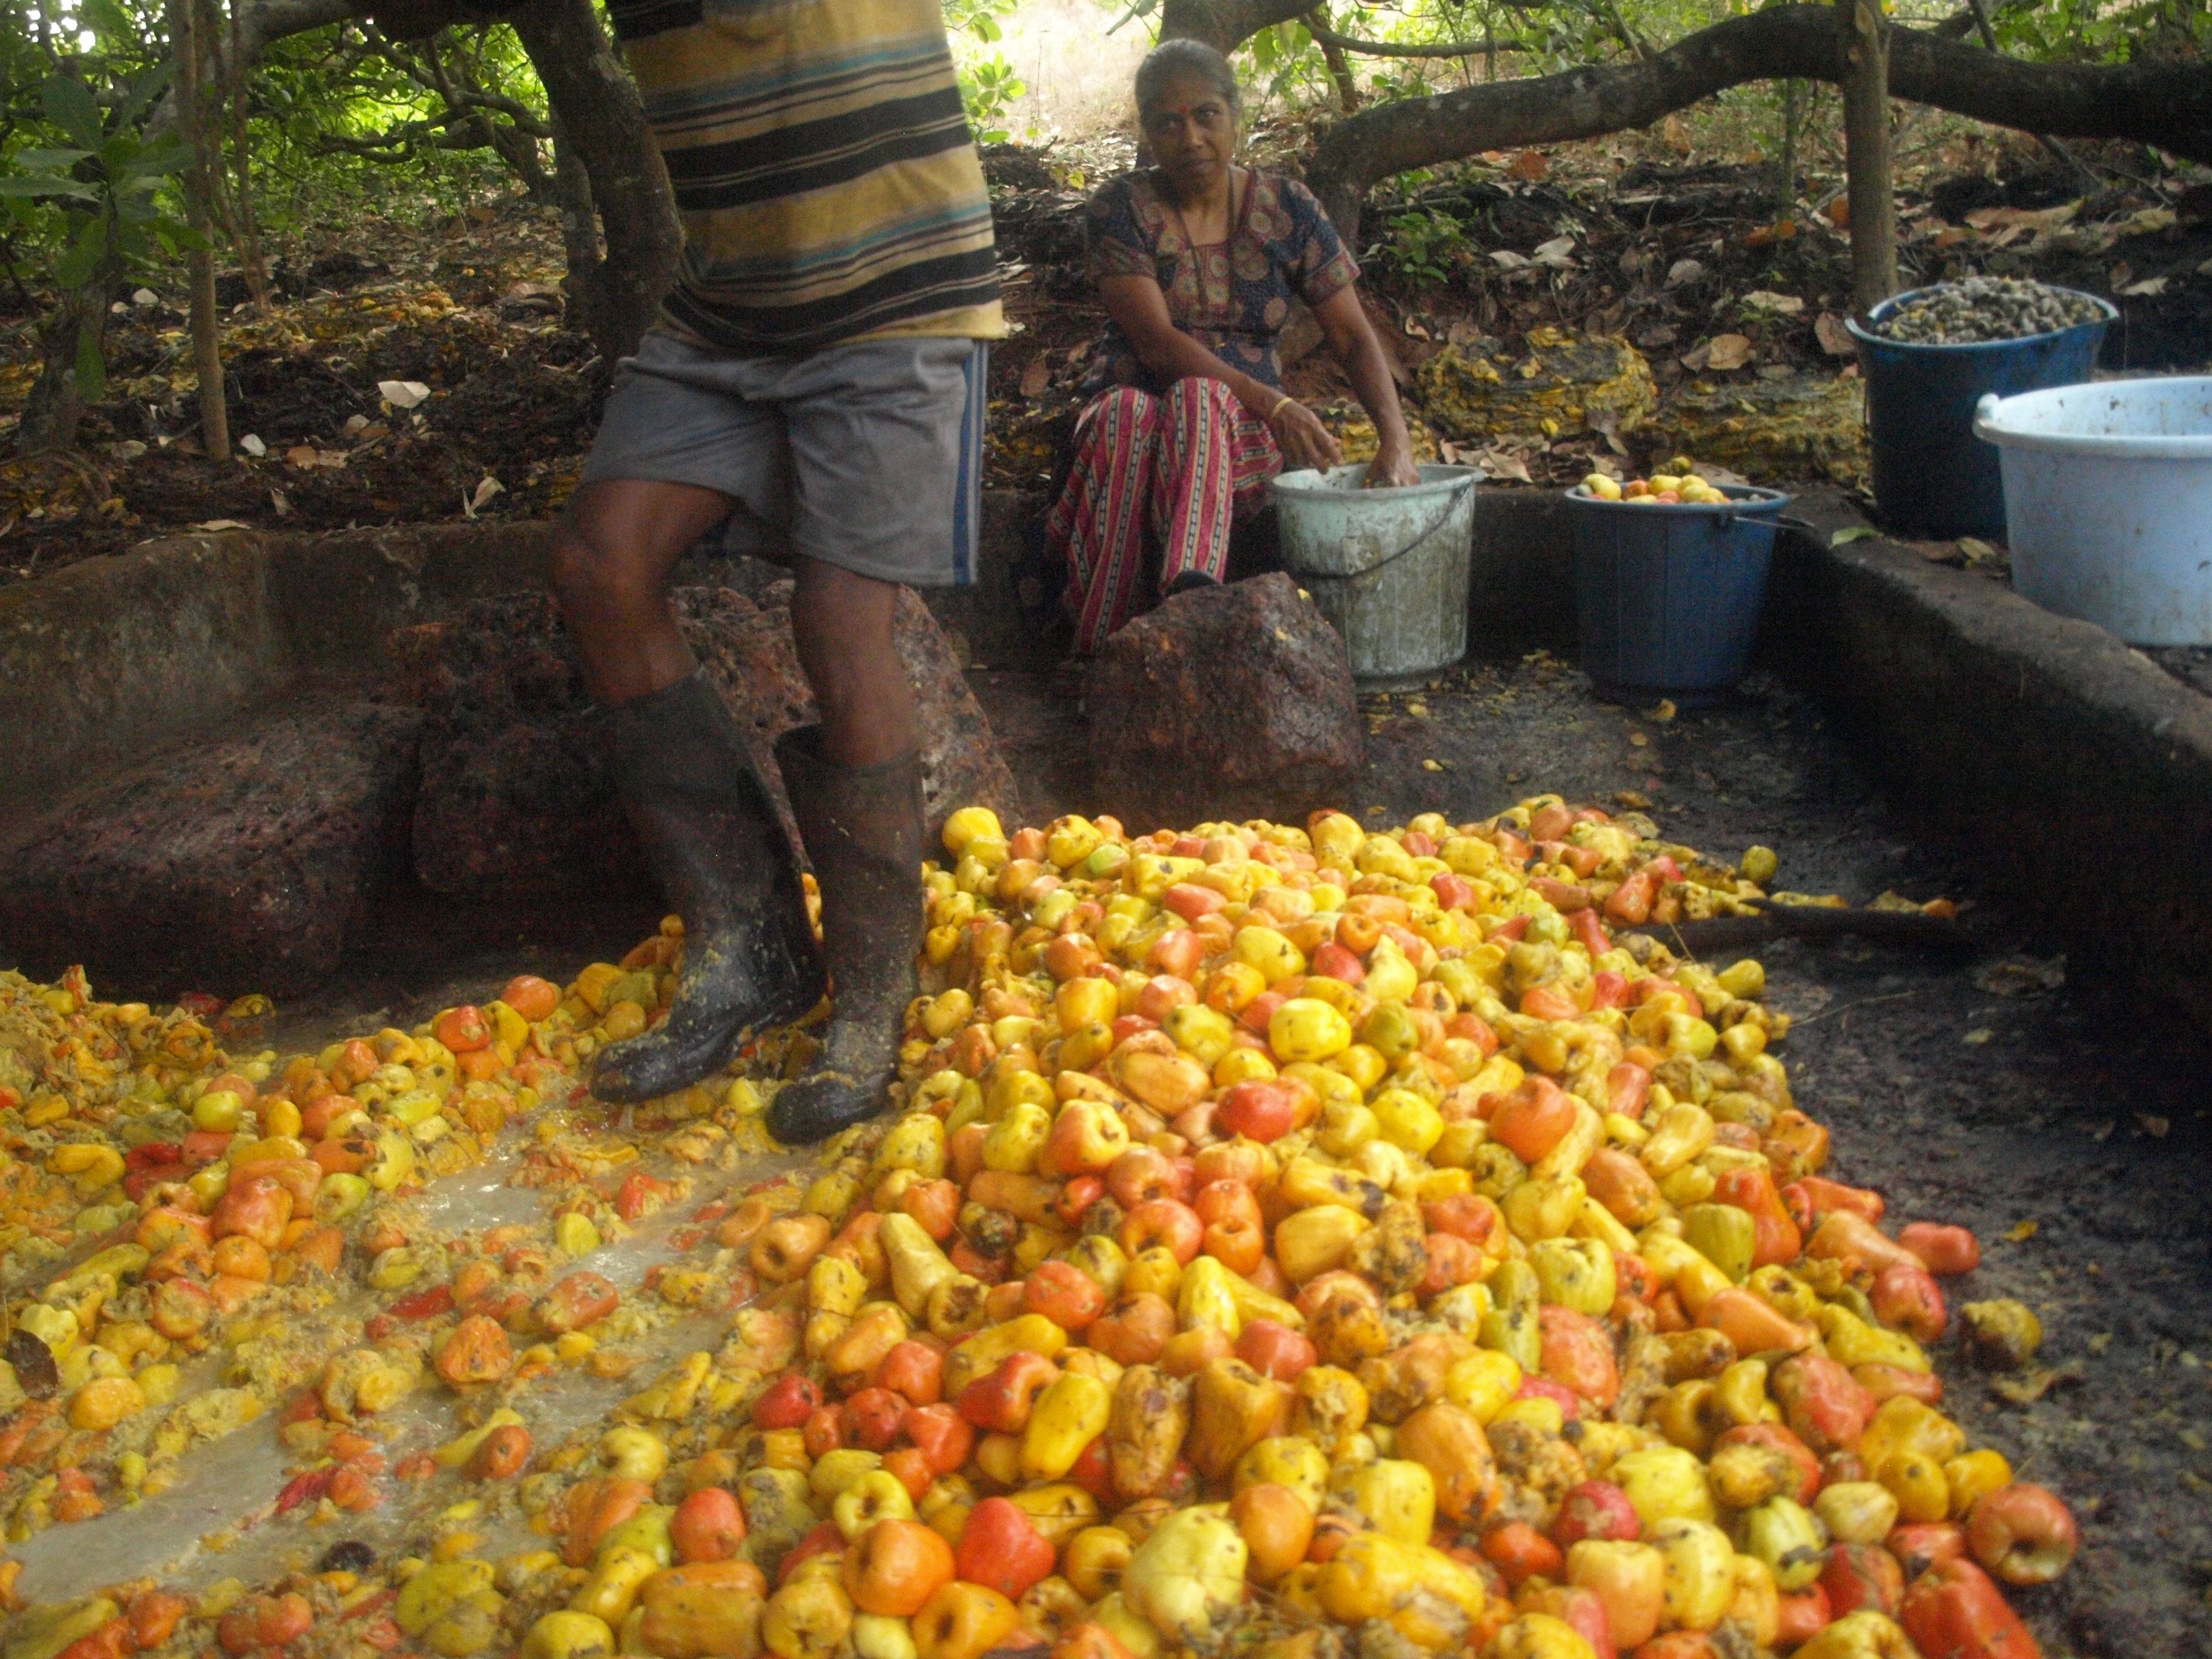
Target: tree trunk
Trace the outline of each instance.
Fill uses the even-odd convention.
[[[585,319],[606,366],[635,349],[673,279],[684,237],[661,157],[651,135],[636,88],[618,60],[590,0],[534,0],[509,16],[545,88],[550,106],[586,175],[605,237],[605,258],[590,275]]]
[[[1801,84],[1795,77],[1784,81],[1784,121],[1776,204],[1778,221],[1794,215],[1797,185],[1797,144],[1800,122]]]
[[[1835,0],[1841,49],[1838,73],[1843,94],[1850,239],[1852,253],[1854,312],[1863,323],[1873,308],[1898,290],[1888,88],[1889,27],[1880,0]]]
[[[1202,41],[1227,54],[1261,29],[1292,19],[1312,9],[1311,0],[1164,0],[1160,15],[1160,40],[1187,37]]]
[[[567,274],[567,299],[579,317],[588,317],[599,291],[602,261],[597,218],[589,176],[577,154],[575,145],[556,114],[551,119],[554,167],[551,191],[559,214]]]
[[[74,446],[83,407],[77,369],[83,350],[102,351],[113,271],[112,260],[103,262],[100,273],[82,288],[63,296],[42,331],[42,370],[28,397],[18,425],[16,450],[22,456]]]
[[[190,328],[197,373],[203,448],[210,459],[219,463],[229,459],[227,400],[210,232],[210,133],[204,82],[207,30],[199,0],[172,0],[172,52],[179,108],[179,130],[187,158],[181,179],[187,222],[201,243],[187,251]]]
[[[223,56],[222,102],[230,114],[235,167],[234,182],[227,189],[231,210],[226,216],[228,232],[240,258],[242,273],[257,312],[264,316],[270,313],[272,289],[264,245],[260,236],[251,173],[250,114],[243,50],[242,0],[230,0],[227,7],[230,51]],[[219,135],[212,147],[212,180],[222,190],[222,145]]]
[[[1344,111],[1347,113],[1356,112],[1360,106],[1360,98],[1350,62],[1341,48],[1317,35],[1316,39],[1326,66],[1335,86]],[[1328,30],[1330,27],[1325,9],[1317,8],[1304,14],[1310,29]]]
[[[1397,173],[1492,149],[1508,150],[1643,127],[1729,88],[1754,81],[1789,77],[1831,82],[1839,76],[1843,43],[1834,6],[1792,3],[1728,19],[1638,63],[1471,87],[1440,95],[1372,106],[1325,131],[1306,177],[1346,240],[1357,246],[1362,201],[1372,185]],[[1890,95],[2023,131],[2127,138],[2163,148],[2192,161],[2212,161],[2212,66],[2137,63],[2112,66],[2019,62],[1923,33],[1897,29],[1889,39]]]

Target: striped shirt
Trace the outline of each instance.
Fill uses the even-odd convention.
[[[609,0],[609,8],[670,176],[687,240],[675,287],[663,306],[664,322],[705,345],[735,352],[794,355],[859,339],[918,335],[994,338],[1003,336],[990,204],[959,92],[938,0]]]

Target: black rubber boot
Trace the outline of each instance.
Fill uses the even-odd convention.
[[[822,1050],[808,1073],[785,1085],[771,1104],[768,1127],[787,1146],[818,1140],[884,1110],[902,1036],[905,1007],[915,993],[915,962],[926,926],[920,890],[922,836],[920,760],[915,751],[866,769],[833,765],[822,756],[817,727],[788,732],[777,744],[778,763],[821,894],[824,942],[832,981],[833,1011]]]
[[[818,1002],[825,988],[823,963],[807,916],[802,884],[789,842],[753,769],[741,733],[720,697],[700,672],[672,685],[607,709],[612,775],[666,902],[685,924],[676,1004],[659,1028],[603,1050],[594,1067],[591,1090],[604,1102],[629,1103],[665,1096],[720,1069],[752,1031],[799,1018]]]

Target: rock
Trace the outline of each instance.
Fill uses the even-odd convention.
[[[614,794],[574,648],[550,598],[521,593],[474,602],[459,618],[406,630],[392,642],[427,709],[422,790],[414,830],[416,872],[427,887],[453,894],[589,883],[635,890],[647,880],[639,848]],[[817,717],[790,633],[788,581],[767,587],[758,604],[728,588],[678,588],[673,599],[688,641],[731,708],[795,840],[772,754],[775,738]],[[925,808],[932,836],[957,806],[981,803],[1011,817],[1018,806],[1012,778],[951,647],[917,595],[901,592],[895,640],[914,686],[922,738]]]
[[[1814,374],[1779,379],[1692,380],[1676,387],[1639,437],[1658,458],[1685,453],[1696,460],[1722,465],[1759,483],[1777,479],[1821,477],[1844,483],[1865,480],[1869,465],[1861,380]]]
[[[186,989],[290,994],[330,973],[388,882],[404,873],[422,714],[414,708],[374,704],[309,702],[261,716],[254,725],[184,746],[88,785],[0,835],[0,945],[18,966],[42,979],[82,962],[96,984],[170,997]]]
[[[1547,326],[1529,330],[1521,355],[1508,356],[1501,342],[1448,346],[1421,366],[1415,374],[1423,416],[1439,432],[1454,441],[1486,444],[1503,438],[1541,442],[1592,430],[1632,433],[1651,414],[1656,388],[1647,362],[1633,346],[1618,337],[1577,337]]]
[[[1364,732],[1343,641],[1287,575],[1274,574],[1223,586],[1194,590],[1169,599],[1113,636],[1088,672],[1085,696],[1099,798],[1110,802],[1132,830],[1265,816],[1297,823],[1310,809],[1338,804],[1364,762]]]
[[[422,781],[411,836],[417,878],[434,891],[456,894],[588,882],[633,891],[644,887],[641,850],[615,799],[581,677],[580,659],[550,595],[521,593],[473,601],[459,617],[404,629],[387,643],[427,714],[422,750]]]
[[[931,847],[951,813],[967,805],[988,805],[1011,823],[1019,810],[1015,787],[987,718],[969,690],[955,649],[918,593],[902,587],[894,623],[894,641],[913,688],[922,757],[924,811]],[[786,731],[816,720],[817,710],[797,657],[788,611],[791,586],[787,580],[767,589],[750,617],[727,604],[708,606],[696,589],[679,592],[678,607],[692,647],[750,733],[763,775],[775,776],[772,743]]]

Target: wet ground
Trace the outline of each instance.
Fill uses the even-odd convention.
[[[1778,1004],[1798,1019],[1785,1051],[1799,1103],[1834,1132],[1833,1175],[1887,1193],[1892,1218],[1961,1222],[1982,1237],[1985,1265],[1951,1288],[1951,1302],[2017,1296],[2041,1316],[2057,1386],[2027,1405],[2009,1401],[1947,1340],[1942,1349],[1949,1408],[2021,1472],[2067,1496],[2083,1526],[2082,1556],[2057,1586],[2015,1595],[2051,1655],[2211,1656],[2212,1290],[2202,1165],[2209,1137],[2206,1051],[2168,1021],[2061,975],[2031,915],[1977,903],[1972,870],[1919,844],[1908,809],[1881,799],[1816,708],[1764,674],[1724,707],[1656,716],[1600,702],[1571,665],[1541,654],[1456,669],[1426,689],[1366,699],[1370,761],[1351,810],[1378,823],[1433,808],[1456,820],[1486,815],[1536,791],[1650,811],[1667,836],[1731,859],[1756,842],[1778,849],[1783,887],[1867,902],[1885,890],[1958,900],[1977,948],[1941,957],[1783,940],[1760,948]],[[586,954],[623,948],[651,919],[650,907],[615,902],[592,915],[531,909],[399,914],[349,981],[285,1013],[300,1031],[384,1007],[404,1021],[527,967],[568,971]],[[1037,823],[1063,811],[1108,809],[1085,787],[1085,726],[1072,678],[981,671],[971,675]],[[2081,879],[2124,878],[2100,849],[2086,849]]]

